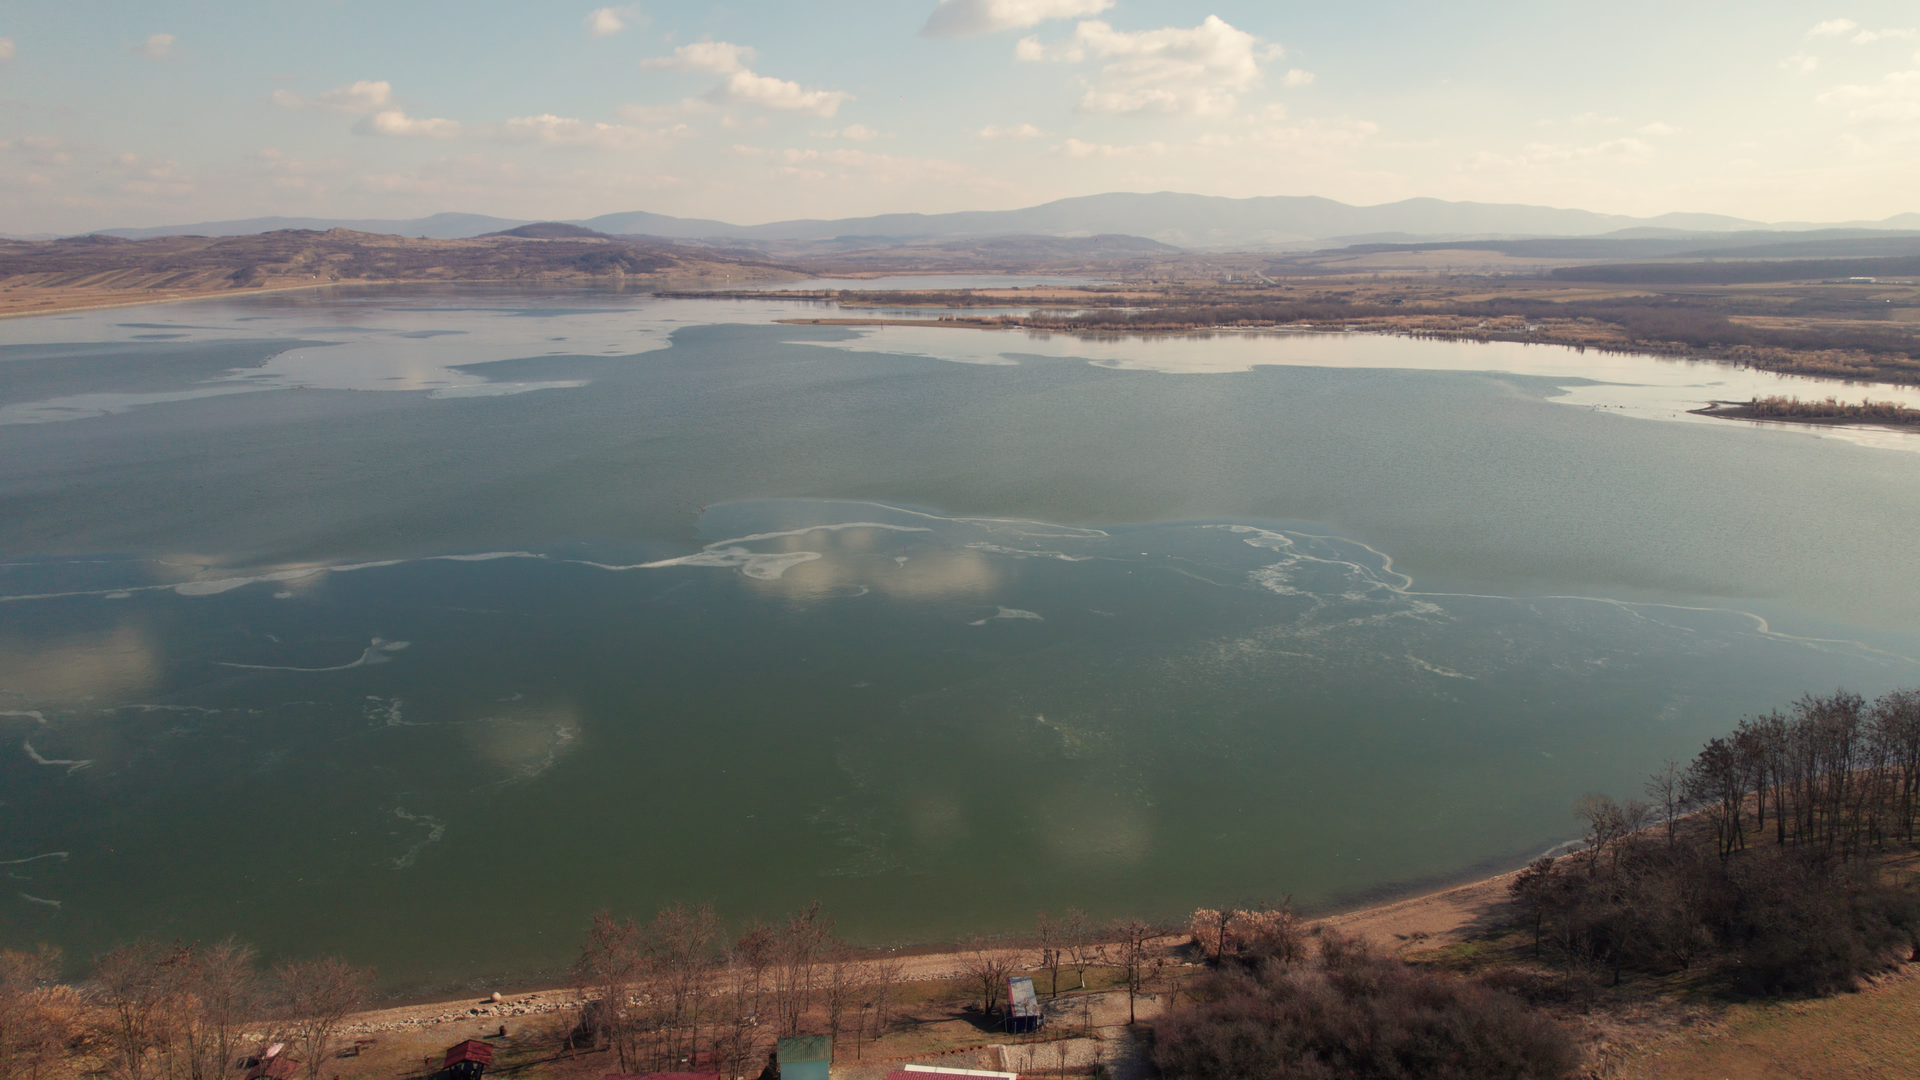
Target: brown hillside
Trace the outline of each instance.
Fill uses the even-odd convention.
[[[791,280],[804,275],[770,263],[693,250],[663,242],[643,243],[605,238],[531,239],[507,236],[449,240],[416,239],[335,229],[326,231],[288,230],[239,237],[172,237],[135,241],[92,236],[41,242],[0,241],[0,313],[21,314],[69,308],[144,302],[233,291],[350,283],[417,281],[493,281],[565,284],[612,282],[637,285]]]

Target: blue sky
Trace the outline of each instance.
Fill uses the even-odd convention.
[[[1699,210],[1770,220],[1875,219],[1920,207],[1920,9],[1911,3],[1345,3],[1119,0],[873,0],[704,3],[651,0],[616,7],[440,0],[314,0],[301,4],[67,1],[0,8],[0,233],[64,231],[264,215],[407,217],[451,209],[533,219],[640,209],[737,221],[1011,207],[1110,190],[1175,190],[1233,196],[1296,194],[1368,204],[1415,196],[1557,205],[1640,215]]]

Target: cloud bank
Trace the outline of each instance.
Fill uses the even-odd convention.
[[[834,116],[841,104],[852,98],[852,94],[840,91],[806,90],[797,83],[772,77],[758,75],[748,70],[739,70],[705,95],[705,99],[715,104],[752,106],[779,111],[808,113],[824,117]]]
[[[611,36],[631,27],[645,26],[648,20],[641,13],[638,5],[602,7],[594,10],[583,19],[589,35],[595,37]]]
[[[923,36],[938,38],[960,38],[1034,26],[1044,21],[1095,15],[1113,6],[1114,0],[941,0],[921,30]]]
[[[758,56],[753,48],[722,41],[704,41],[677,47],[670,56],[643,59],[639,65],[644,69],[653,69],[730,74],[747,70],[748,65]]]
[[[1122,32],[1101,21],[1081,22],[1071,38],[1053,45],[1042,44],[1036,36],[1020,40],[1015,53],[1021,61],[1079,63],[1091,57],[1112,61],[1103,66],[1098,84],[1084,94],[1078,105],[1082,112],[1115,115],[1148,114],[1222,115],[1234,111],[1237,93],[1253,88],[1261,79],[1260,58],[1278,58],[1279,49],[1256,51],[1257,38],[1212,15],[1191,30],[1173,27],[1137,32]],[[1301,71],[1303,78],[1289,85],[1301,85],[1312,77]]]

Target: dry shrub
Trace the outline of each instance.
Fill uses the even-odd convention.
[[[1155,1022],[1153,1061],[1170,1080],[1235,1080],[1369,1078],[1440,1080],[1560,1080],[1574,1068],[1577,1054],[1570,1038],[1555,1022],[1526,1008],[1513,997],[1462,979],[1421,971],[1372,952],[1361,940],[1319,930],[1310,941],[1318,947],[1291,963],[1272,958],[1227,963],[1200,982],[1190,1003]]]
[[[1197,909],[1190,918],[1188,929],[1194,943],[1208,958],[1217,962],[1229,959],[1252,960],[1272,958],[1291,963],[1303,955],[1301,922],[1290,907],[1284,905],[1276,909],[1222,911],[1210,909]]]

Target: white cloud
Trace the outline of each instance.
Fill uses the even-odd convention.
[[[15,56],[16,48],[14,41],[6,37],[0,37],[0,60],[10,60]]]
[[[1858,24],[1852,20],[1844,18],[1825,20],[1817,24],[1807,31],[1807,37],[1832,36],[1840,36],[1857,28]]]
[[[1855,36],[1850,40],[1857,45],[1863,45],[1882,40],[1901,40],[1912,39],[1919,35],[1914,28],[1885,28],[1887,29],[1863,31]]]
[[[603,7],[593,10],[584,18],[584,24],[590,36],[597,37],[611,36],[631,27],[645,26],[648,21],[636,3],[631,5]]]
[[[306,98],[282,88],[273,93],[274,103],[287,108],[320,110],[360,115],[362,119],[353,127],[360,134],[437,139],[453,138],[462,134],[462,124],[448,118],[410,118],[394,101],[390,82],[383,80],[361,80]]]
[[[670,56],[643,59],[639,64],[643,68],[730,74],[746,71],[748,65],[758,54],[753,48],[722,41],[703,41],[677,47]]]
[[[1030,27],[1051,19],[1072,18],[1095,15],[1113,6],[1114,0],[941,0],[920,32],[924,37],[955,38]]]
[[[410,118],[399,108],[388,108],[367,115],[354,128],[356,133],[398,137],[438,139],[454,138],[461,134],[462,126],[459,122],[442,118]]]
[[[1212,15],[1192,30],[1173,27],[1137,32],[1122,32],[1101,21],[1081,22],[1070,39],[1050,47],[1029,36],[1017,44],[1016,57],[1028,61],[1080,62],[1090,56],[1112,61],[1102,68],[1100,82],[1082,97],[1078,108],[1090,113],[1219,115],[1233,111],[1236,92],[1252,88],[1261,78],[1253,36]]]
[[[833,116],[843,102],[852,98],[852,94],[839,91],[805,90],[797,83],[742,70],[729,75],[728,79],[706,95],[708,100],[721,105],[748,105],[781,111],[804,112],[826,117]]]
[[[1663,122],[1656,121],[1645,125],[1637,129],[1639,134],[1654,136],[1666,136],[1680,133],[1680,129]]]
[[[867,141],[881,137],[882,133],[877,130],[862,124],[853,124],[841,129],[811,132],[814,137],[833,139],[837,138],[855,141]]]
[[[1856,121],[1890,121],[1899,122],[1920,120],[1920,68],[1903,72],[1888,73],[1878,84],[1856,84],[1835,86],[1815,99],[1824,104],[1848,105],[1850,119]]]
[[[1802,53],[1797,53],[1782,60],[1779,65],[1783,69],[1801,76],[1810,74],[1818,68],[1820,61],[1818,57]]]
[[[1313,73],[1297,68],[1288,71],[1282,80],[1283,85],[1290,87],[1296,87],[1310,84],[1317,78]]]
[[[307,108],[358,114],[378,111],[390,103],[392,95],[390,82],[383,80],[377,81],[361,80],[322,93],[311,98],[302,97],[284,89],[274,90],[273,99],[276,104],[291,108]]]
[[[1055,152],[1071,158],[1101,158],[1106,159],[1152,157],[1163,156],[1167,149],[1164,143],[1156,142],[1131,146],[1120,146],[1087,142],[1076,138],[1069,138],[1053,148]]]
[[[165,58],[171,54],[172,47],[176,39],[175,35],[168,33],[156,33],[151,35],[135,50],[145,56],[156,59]]]
[[[589,149],[624,149],[657,144],[665,138],[691,133],[692,129],[683,124],[658,132],[630,126],[593,122],[547,114],[511,119],[488,130],[487,134],[495,141],[510,143],[533,143],[550,146]]]
[[[1047,133],[1029,123],[1023,123],[1009,128],[1003,128],[990,124],[985,126],[976,133],[978,137],[991,140],[1023,140],[1041,137]]]

